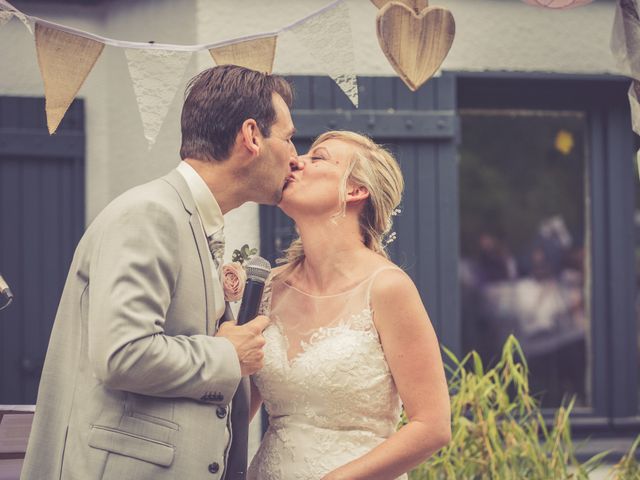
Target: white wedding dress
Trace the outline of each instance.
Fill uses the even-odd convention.
[[[312,296],[276,278],[267,288],[262,312],[270,316],[272,323],[264,332],[266,342],[264,368],[252,377],[260,392],[269,416],[269,427],[248,470],[248,480],[319,480],[327,473],[367,453],[395,432],[400,419],[401,403],[374,324],[369,298],[371,286],[379,271],[344,293],[328,296]]]

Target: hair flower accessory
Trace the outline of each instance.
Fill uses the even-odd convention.
[[[385,249],[386,248],[397,239],[397,233],[394,231],[386,235],[383,241],[383,245]]]
[[[246,244],[239,249],[234,250],[232,257],[232,263],[225,264],[222,268],[222,283],[225,301],[234,302],[242,299],[243,294],[247,278],[246,272],[244,267],[244,263],[257,253],[257,249],[252,249]]]

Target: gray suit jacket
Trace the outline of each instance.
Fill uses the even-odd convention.
[[[224,470],[237,473],[226,478],[242,478],[246,469],[247,379],[241,379],[238,359],[232,344],[224,338],[213,337],[218,325],[212,295],[213,281],[208,250],[192,195],[180,174],[176,170],[164,177],[128,191],[109,204],[90,225],[76,249],[54,324],[39,389],[36,411],[21,479],[26,480],[53,479],[182,480],[222,478]],[[235,450],[231,456],[225,440],[225,426],[231,429]],[[229,416],[229,404],[235,393],[238,406]],[[239,465],[226,464],[228,456]]]

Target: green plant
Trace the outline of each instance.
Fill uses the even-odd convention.
[[[512,335],[505,342],[500,360],[494,367],[486,371],[477,352],[471,352],[460,361],[451,351],[444,350],[451,362],[449,383],[452,409],[452,440],[448,445],[410,473],[410,480],[518,480],[522,479],[535,480],[588,479],[588,474],[599,465],[608,452],[603,452],[582,463],[576,459],[570,431],[569,416],[574,404],[573,400],[557,410],[552,427],[548,428],[541,413],[539,401],[530,393],[528,378],[529,372],[525,357],[517,340]]]
[[[640,479],[640,464],[636,457],[636,453],[640,445],[640,434],[633,443],[630,449],[613,468],[610,477],[615,480]]]

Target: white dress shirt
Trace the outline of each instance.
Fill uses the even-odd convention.
[[[224,227],[224,218],[220,208],[211,191],[207,185],[197,172],[187,162],[181,161],[176,169],[183,176],[194,199],[205,238],[205,244],[208,244],[207,238]],[[213,295],[215,310],[213,319],[208,319],[208,321],[216,321],[223,315],[225,307],[224,296],[218,271],[215,266],[213,258],[209,256],[210,264],[214,280],[213,285]]]

